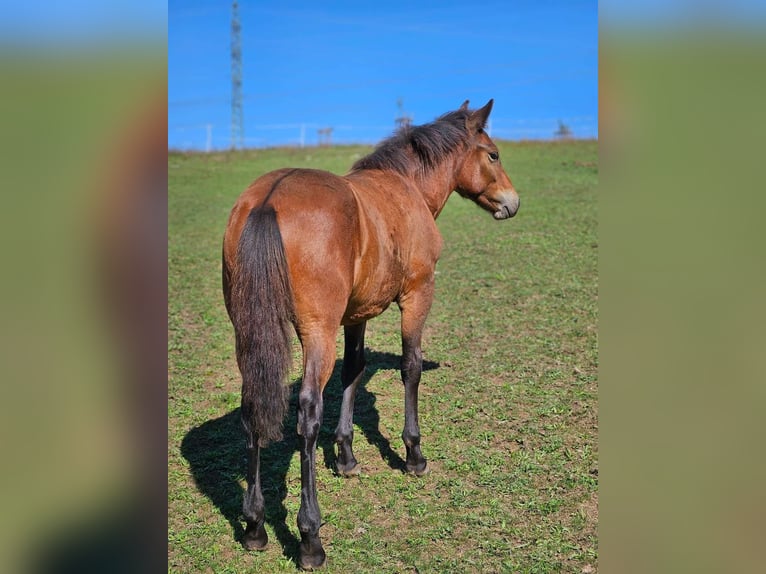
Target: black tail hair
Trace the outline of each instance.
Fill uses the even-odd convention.
[[[290,326],[295,314],[289,275],[283,244],[274,209],[268,205],[251,210],[241,233],[238,246],[236,263],[231,278],[230,313],[236,336],[236,356],[242,379],[242,422],[257,434],[260,446],[282,439],[282,427],[287,405],[287,389],[284,383],[290,372],[292,334]]]

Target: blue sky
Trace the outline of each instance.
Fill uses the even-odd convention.
[[[3,2],[0,20],[0,44],[13,44],[62,47],[73,44],[97,41],[113,41],[150,37],[150,41],[155,42],[164,35],[167,22],[166,3],[162,0],[68,0],[64,2],[48,0],[25,0],[21,2]]]
[[[510,2],[423,1],[349,2],[269,1],[239,2],[242,29],[244,133],[247,146],[299,144],[314,145],[319,127],[333,127],[333,142],[375,142],[392,133],[400,97],[405,113],[412,115],[416,124],[427,122],[470,99],[473,108],[495,98],[491,134],[498,139],[551,138],[561,119],[580,137],[598,136],[598,2],[581,0]],[[217,0],[171,0],[168,5],[169,122],[168,139],[169,147],[204,149],[229,147],[231,107],[230,36],[231,2]]]

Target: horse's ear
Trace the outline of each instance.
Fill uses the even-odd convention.
[[[469,100],[465,100],[463,104],[460,106],[459,110],[462,111],[467,111],[468,109],[469,104]]]
[[[493,99],[490,99],[486,105],[472,113],[467,121],[470,127],[472,127],[476,130],[485,128],[489,116],[493,106]]]

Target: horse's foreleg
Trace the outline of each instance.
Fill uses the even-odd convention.
[[[420,444],[420,431],[418,417],[418,392],[422,369],[422,356],[421,345],[422,333],[427,315],[431,305],[433,294],[433,282],[429,284],[399,302],[402,313],[402,361],[401,374],[405,389],[405,421],[402,436],[406,449],[406,471],[421,477],[428,472],[427,462],[421,451]]]
[[[243,414],[242,420],[246,435],[247,459],[247,472],[246,476],[247,486],[243,501],[243,512],[246,522],[246,528],[243,541],[243,545],[250,550],[263,550],[267,545],[268,537],[264,527],[265,515],[265,509],[264,500],[261,489],[260,476],[260,448],[257,434],[251,428],[250,424],[251,416]]]
[[[366,322],[356,325],[344,327],[345,346],[341,378],[343,386],[343,398],[339,420],[335,434],[335,439],[338,446],[338,454],[336,464],[337,472],[344,476],[351,476],[359,474],[360,470],[352,451],[353,431],[353,414],[356,391],[363,377],[365,364],[364,355],[364,337]]]
[[[301,538],[300,549],[300,566],[305,569],[313,569],[324,564],[326,556],[319,537],[319,529],[321,525],[321,516],[317,498],[316,481],[316,446],[323,415],[323,401],[322,392],[331,374],[335,357],[334,333],[315,340],[304,340],[304,375],[299,397],[297,430],[298,434],[301,459],[301,503],[297,519]]]
[[[421,476],[428,472],[427,462],[421,451],[420,442],[421,438],[418,417],[418,392],[422,369],[422,355],[419,339],[418,341],[403,342],[402,374],[405,390],[405,421],[402,436],[406,449],[406,471]]]

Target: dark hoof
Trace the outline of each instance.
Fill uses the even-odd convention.
[[[324,566],[326,562],[326,555],[324,550],[320,547],[319,549],[311,553],[305,553],[301,551],[299,562],[302,570],[312,570],[320,568]]]
[[[305,533],[301,533],[300,553],[299,564],[303,570],[313,570],[322,567],[326,561],[326,554],[322,546],[318,536],[311,536]]]
[[[430,472],[430,468],[425,460],[422,464],[416,465],[406,464],[405,467],[407,473],[412,474],[418,477],[421,477],[426,475]]]
[[[255,550],[260,551],[265,549],[268,543],[268,537],[263,524],[259,527],[252,527],[248,526],[243,537],[243,546],[248,550]]]
[[[339,463],[336,464],[336,467],[338,474],[344,477],[349,477],[358,476],[361,472],[361,466],[355,462],[351,464],[344,466]]]

